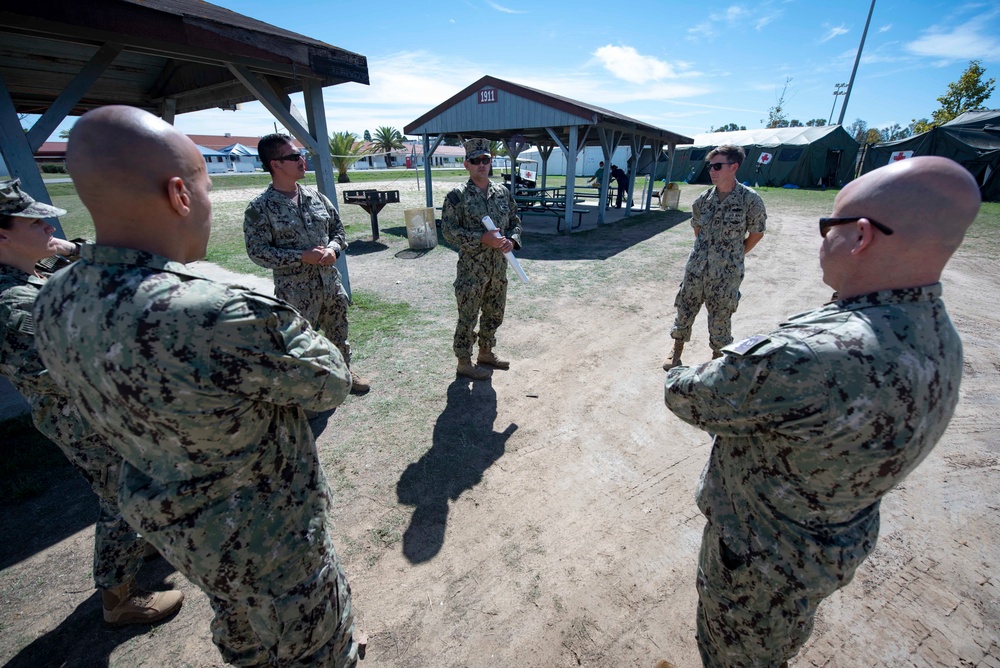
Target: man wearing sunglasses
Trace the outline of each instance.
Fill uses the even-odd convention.
[[[276,296],[294,306],[318,330],[336,345],[351,370],[351,394],[366,394],[371,385],[351,367],[351,350],[348,338],[348,298],[335,263],[347,247],[346,233],[338,212],[329,199],[315,189],[299,184],[306,174],[306,159],[285,134],[270,134],[258,142],[258,153],[263,166],[272,175],[272,183],[263,193],[250,202],[245,212],[244,232],[248,256],[255,264],[272,269]]]
[[[740,288],[744,275],[744,257],[761,239],[765,230],[766,212],[763,202],[754,190],[739,183],[735,176],[746,155],[740,146],[722,145],[709,152],[707,158],[709,172],[713,187],[701,194],[693,203],[691,224],[695,235],[695,244],[688,258],[683,279],[675,299],[676,317],[670,334],[674,341],[671,357],[663,363],[664,371],[679,365],[685,342],[690,340],[692,326],[701,307],[705,305],[708,315],[709,341],[714,358],[720,357],[722,348],[732,342],[731,317],[737,309],[740,298]]]
[[[878,536],[880,500],[924,459],[943,434],[958,401],[963,362],[962,344],[942,301],[941,273],[977,214],[980,202],[979,186],[965,168],[944,157],[918,157],[877,169],[846,185],[835,199],[833,217],[820,220],[819,260],[824,282],[838,292],[838,301],[792,317],[768,335],[751,337],[724,349],[725,358],[697,367],[678,366],[667,373],[664,398],[669,409],[683,420],[714,435],[710,459],[698,487],[697,502],[706,519],[698,567],[697,639],[704,666],[777,666],[793,657],[810,636],[818,603],[850,582],[856,569],[873,550]],[[846,657],[845,663],[864,663],[860,657]]]
[[[489,180],[491,156],[488,139],[476,138],[464,142],[466,155],[464,165],[471,177],[464,186],[453,189],[445,198],[442,213],[442,232],[445,239],[459,249],[456,280],[454,284],[459,316],[454,337],[453,349],[458,359],[457,374],[477,380],[489,379],[492,369],[508,369],[510,363],[495,354],[496,332],[504,318],[508,280],[506,262],[503,254],[520,248],[520,222],[513,196],[508,189]],[[488,214],[498,230],[490,232],[484,228],[482,220]],[[477,339],[480,346],[476,365],[471,362],[473,344]],[[478,336],[475,331],[477,319],[479,324]]]

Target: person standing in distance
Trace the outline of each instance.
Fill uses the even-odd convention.
[[[86,113],[76,122],[67,149],[67,165],[80,197],[95,222],[96,244],[83,246],[79,261],[50,278],[35,302],[38,350],[57,386],[72,397],[86,420],[124,456],[118,500],[124,517],[179,571],[205,591],[215,613],[211,634],[225,661],[238,666],[355,666],[357,659],[350,589],[327,530],[330,494],[305,412],[330,410],[346,399],[352,380],[340,352],[287,303],[249,290],[208,280],[184,265],[205,256],[211,225],[210,180],[203,157],[189,138],[164,121],[133,107],[105,106]]]
[[[508,370],[510,363],[495,354],[496,332],[504,318],[508,283],[506,262],[503,254],[520,248],[521,229],[515,201],[509,189],[488,180],[491,157],[488,139],[477,138],[466,141],[464,166],[471,176],[467,183],[452,190],[445,198],[442,213],[442,234],[448,242],[458,247],[457,277],[454,285],[458,309],[458,317],[453,348],[458,359],[457,374],[477,380],[490,378],[491,371],[485,367]],[[489,233],[484,227],[482,218],[489,215],[498,229]],[[476,366],[471,362],[473,343],[478,339],[479,349]],[[479,323],[478,337],[475,331],[477,319]]]
[[[35,329],[32,310],[39,291],[51,274],[79,256],[81,245],[53,236],[55,228],[42,219],[65,215],[65,210],[36,201],[21,189],[19,180],[0,182],[0,374],[8,379],[29,403],[33,422],[39,431],[57,445],[82,474],[98,497],[99,513],[95,526],[93,568],[95,586],[101,593],[104,620],[113,625],[154,623],[171,615],[181,607],[184,597],[181,591],[147,592],[137,588],[134,578],[141,567],[146,543],[122,516],[118,502],[118,485],[122,458],[100,434],[95,433],[83,418],[71,399],[52,380],[40,358],[35,343]]]
[[[881,499],[919,465],[941,438],[958,402],[963,363],[962,344],[942,301],[941,273],[979,211],[980,195],[976,181],[963,166],[943,157],[918,157],[877,169],[847,184],[835,198],[833,217],[819,219],[819,259],[824,282],[837,292],[837,301],[793,317],[765,336],[753,336],[724,349],[724,358],[696,367],[679,366],[666,373],[665,404],[677,417],[714,435],[710,458],[698,487],[697,502],[706,519],[698,566],[697,641],[706,667],[779,666],[793,657],[810,636],[818,604],[850,581],[877,543]]]
[[[713,359],[720,357],[722,348],[732,342],[731,319],[739,304],[741,283],[744,277],[744,258],[762,238],[765,231],[766,213],[762,200],[754,190],[736,181],[736,174],[746,155],[740,146],[722,145],[709,152],[706,158],[713,187],[700,194],[693,203],[691,223],[695,236],[695,243],[686,263],[684,276],[675,300],[676,315],[670,335],[675,340],[671,356],[663,365],[664,370],[680,365],[685,342],[690,340],[692,326],[701,307],[705,305],[708,315],[709,340]]]
[[[276,296],[297,308],[315,328],[336,344],[347,365],[351,367],[351,349],[348,340],[348,297],[335,263],[347,247],[345,228],[337,210],[328,198],[315,189],[297,183],[306,175],[306,160],[287,135],[271,133],[258,142],[258,153],[265,170],[272,176],[272,182],[264,192],[250,202],[245,211],[244,234],[248,256],[257,265],[272,269]],[[366,394],[370,389],[370,383],[352,369],[352,394]]]

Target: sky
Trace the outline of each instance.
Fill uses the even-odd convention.
[[[370,85],[347,83],[323,90],[329,132],[348,130],[360,135],[386,125],[400,129],[486,74],[602,107],[664,129],[690,136],[732,123],[751,129],[764,127],[783,90],[787,117],[805,122],[819,118],[837,123],[845,96],[834,96],[836,83],[849,83],[871,0],[761,0],[740,3],[652,2],[614,3],[523,0],[435,0],[430,2],[298,0],[288,4],[271,0],[214,0],[214,4],[367,57]],[[1000,78],[1000,3],[992,1],[877,0],[844,118],[845,126],[860,118],[870,127],[905,126],[915,119],[929,118],[951,82],[956,82],[972,60],[980,60],[987,77]],[[236,111],[209,110],[176,116],[175,125],[186,133],[260,136],[274,131],[274,118],[255,101]],[[985,106],[1000,108],[1000,93],[995,92]],[[302,112],[302,95],[291,96]]]

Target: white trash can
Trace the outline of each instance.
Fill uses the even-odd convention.
[[[669,182],[660,192],[659,201],[660,208],[664,210],[677,209],[679,206],[680,188],[678,183]]]
[[[410,249],[430,249],[436,246],[438,240],[433,208],[418,208],[404,210],[405,222]]]

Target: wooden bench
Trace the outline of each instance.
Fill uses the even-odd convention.
[[[546,208],[532,208],[525,209],[520,213],[525,214],[547,216],[555,216],[557,219],[557,232],[561,232],[562,219],[566,217],[566,212],[565,208],[550,207]],[[582,224],[582,216],[592,210],[588,209],[577,209],[573,208],[570,213],[570,217],[574,215],[578,218],[576,224],[571,224],[571,229],[578,229]]]

